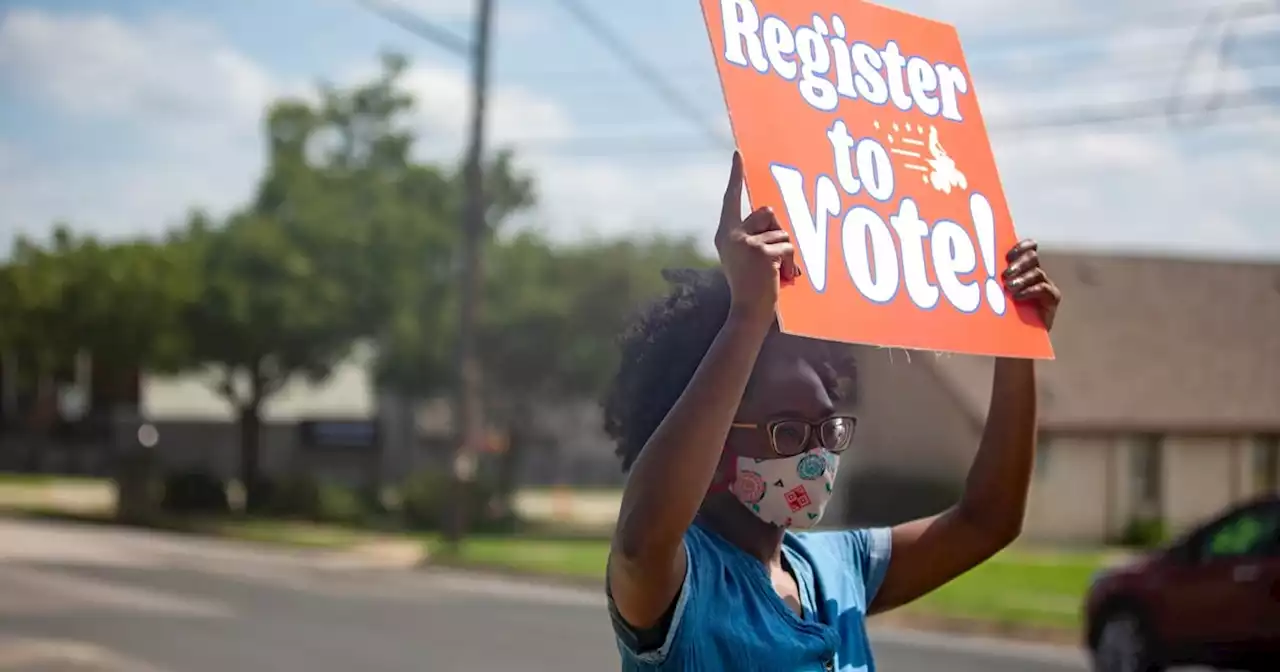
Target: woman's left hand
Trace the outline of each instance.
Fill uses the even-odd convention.
[[[1034,305],[1048,329],[1052,328],[1057,309],[1061,301],[1061,292],[1041,266],[1037,251],[1038,245],[1034,240],[1024,239],[1017,243],[1007,254],[1009,265],[1003,276],[1005,284],[1015,301]]]

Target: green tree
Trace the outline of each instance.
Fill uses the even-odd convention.
[[[5,346],[14,350],[40,380],[68,367],[80,351],[92,355],[98,375],[126,374],[139,369],[172,369],[181,363],[182,349],[178,320],[182,307],[193,298],[197,284],[190,261],[182,248],[143,239],[105,243],[92,236],[75,234],[64,226],[57,226],[46,245],[20,237],[13,246],[13,255],[0,278],[0,308],[3,312]],[[38,380],[40,389],[52,387]]]
[[[118,386],[132,378],[133,371],[174,371],[183,363],[187,351],[180,322],[184,310],[198,295],[200,278],[191,247],[177,242],[154,241],[143,239],[104,243],[85,237],[63,261],[69,265],[71,278],[62,299],[78,346],[89,352],[95,363],[95,375],[105,377]]]
[[[384,353],[382,371],[396,371],[406,387],[429,376],[434,384],[444,378],[450,356],[455,255],[461,179],[457,169],[426,164],[413,159],[414,137],[408,129],[415,102],[399,84],[407,64],[403,57],[384,56],[382,72],[372,80],[345,89],[322,83],[318,102],[281,99],[268,111],[266,129],[269,163],[253,202],[220,228],[188,236],[201,261],[204,287],[185,317],[192,364],[212,370],[216,388],[237,411],[241,432],[241,475],[251,507],[260,501],[259,449],[262,404],[295,376],[323,378],[358,339],[373,339]],[[490,214],[500,218],[530,200],[530,183],[511,170],[509,156],[499,156],[491,182],[495,193]],[[412,376],[401,373],[406,359],[416,367]],[[396,346],[413,341],[413,355]]]
[[[20,384],[35,391],[35,405],[37,412],[31,419],[40,424],[51,422],[55,388],[52,381],[58,369],[74,359],[78,346],[74,338],[76,326],[65,297],[74,280],[75,270],[69,262],[77,242],[68,227],[57,225],[47,246],[20,235],[13,243],[11,257],[0,279],[0,312],[3,316],[3,345],[20,363]]]
[[[698,252],[692,240],[657,237],[645,240],[596,241],[560,247],[526,232],[494,246],[487,288],[488,297],[481,341],[487,399],[499,421],[508,427],[507,449],[497,468],[500,494],[508,499],[516,488],[519,463],[529,455],[530,448],[546,439],[533,434],[538,406],[595,398],[602,392],[617,366],[616,339],[640,307],[667,291],[660,272],[665,268],[706,267],[710,262]]]
[[[252,507],[260,503],[259,461],[262,405],[294,376],[322,379],[363,331],[351,317],[353,294],[341,278],[325,270],[307,248],[323,244],[316,240],[299,240],[297,233],[277,220],[252,213],[234,216],[224,228],[188,243],[198,249],[203,283],[198,299],[189,305],[184,317],[189,356],[195,367],[205,369],[213,376],[213,387],[236,409],[241,435],[241,475]]]

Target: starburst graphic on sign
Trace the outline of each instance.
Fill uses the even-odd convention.
[[[943,193],[950,194],[954,189],[967,190],[967,178],[959,169],[955,161],[946,151],[939,139],[936,127],[928,127],[928,140],[924,139],[925,125],[919,124],[893,122],[888,125],[892,132],[882,134],[899,168],[920,173],[922,182]],[[875,130],[881,132],[885,130],[880,121],[875,119],[872,125]]]

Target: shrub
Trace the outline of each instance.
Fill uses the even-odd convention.
[[[368,502],[354,489],[333,484],[321,484],[317,491],[317,507],[311,520],[319,522],[342,524],[360,525],[370,522],[375,512],[368,506]]]
[[[251,512],[255,515],[306,520],[316,522],[350,524],[363,524],[371,516],[372,510],[355,490],[338,484],[324,483],[308,475],[299,474],[267,482],[262,489],[263,495],[261,505]]]
[[[201,471],[191,471],[166,475],[164,482],[160,506],[164,512],[179,514],[203,514],[224,515],[230,512],[225,482],[210,473]]]
[[[448,473],[441,471],[424,471],[414,475],[407,480],[401,492],[401,511],[405,525],[416,530],[438,531],[446,528],[452,510],[450,505],[454,497],[453,484]],[[498,489],[488,479],[478,479],[470,484],[467,507],[468,530],[480,532],[505,532],[512,531],[519,525],[515,513],[498,510]]]
[[[1163,520],[1156,518],[1135,518],[1128,523],[1123,532],[1120,541],[1122,545],[1140,548],[1151,548],[1163,544],[1167,539],[1167,531]]]

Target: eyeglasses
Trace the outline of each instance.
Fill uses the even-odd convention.
[[[771,421],[764,425],[748,423],[732,423],[731,428],[755,430],[764,430],[768,436],[773,451],[781,457],[790,457],[805,452],[815,431],[823,448],[833,453],[843,452],[850,445],[856,426],[856,418],[849,416],[833,416],[819,422],[789,419]]]

